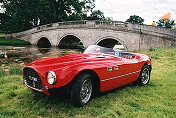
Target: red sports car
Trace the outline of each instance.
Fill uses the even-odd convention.
[[[71,54],[60,56],[56,58],[39,59],[27,65],[23,69],[23,74],[24,82],[26,86],[32,89],[43,93],[49,95],[53,94],[57,90],[69,90],[71,95],[71,100],[73,105],[78,107],[83,106],[90,101],[91,96],[97,92],[103,92],[135,82],[141,85],[145,85],[149,83],[150,77],[150,73],[152,68],[151,59],[147,56],[142,54],[132,53],[127,53],[115,51],[113,49],[102,47],[96,45],[92,45],[85,50],[83,54]]]

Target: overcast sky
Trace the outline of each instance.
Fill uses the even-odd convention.
[[[103,12],[104,12],[105,17],[113,17],[113,20],[122,21],[124,21],[129,18],[130,15],[137,15],[145,19],[144,24],[146,24],[151,25],[152,21],[158,21],[160,17],[169,12],[171,12],[171,19],[172,19],[176,20],[176,14],[175,16],[176,8],[176,0],[96,0],[95,5],[95,10],[100,10]]]
[[[93,10],[100,10],[103,12],[104,12],[105,17],[111,17],[114,19],[112,20],[120,21],[124,21],[130,17],[130,15],[137,15],[145,19],[144,24],[146,24],[151,25],[152,21],[158,21],[160,17],[169,12],[171,13],[171,19],[176,20],[176,13],[175,15],[176,9],[176,0],[95,0],[95,9]]]

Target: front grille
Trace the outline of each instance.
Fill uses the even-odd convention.
[[[43,91],[43,84],[40,77],[36,71],[30,68],[24,68],[23,71],[23,78],[26,85],[32,88],[36,89],[40,91]]]

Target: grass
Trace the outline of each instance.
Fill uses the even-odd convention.
[[[32,45],[30,43],[22,40],[16,39],[7,39],[5,38],[5,34],[1,33],[0,34],[0,46],[21,46]]]
[[[5,37],[5,34],[4,33],[0,33],[0,37]]]
[[[10,64],[9,70],[6,72],[4,68],[0,67],[0,77],[2,77],[12,75],[22,75],[22,68],[24,68],[20,65],[12,64],[11,66]]]
[[[176,114],[176,51],[176,47],[171,47],[167,48],[158,48],[154,50],[137,51],[140,53],[146,54],[150,56],[152,60],[153,67],[151,75],[151,80],[149,84],[145,86],[138,86],[131,84],[121,88],[119,88],[109,92],[103,93],[94,97],[87,105],[81,108],[75,108],[71,105],[70,101],[69,96],[62,96],[57,98],[53,98],[39,93],[34,92],[23,84],[23,79],[21,75],[21,69],[12,66],[6,74],[2,74],[0,78],[0,117],[14,117],[18,118],[23,117],[29,118],[57,117],[62,117],[85,118],[89,117],[106,118],[120,117],[121,118],[131,118],[135,117],[140,118],[175,118]],[[3,69],[1,69],[0,73],[4,73]]]

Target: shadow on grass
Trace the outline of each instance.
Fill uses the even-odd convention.
[[[71,93],[67,93],[57,92],[55,93],[50,96],[48,96],[42,93],[38,92],[32,90],[32,92],[34,95],[34,102],[38,102],[37,101],[41,100],[45,103],[43,104],[50,104],[51,107],[52,105],[61,106],[63,108],[67,106],[72,107],[73,107],[71,103],[70,94]],[[127,93],[128,93],[132,94],[133,93],[128,90],[134,91],[135,89],[139,89],[139,87],[144,87],[146,86],[141,86],[134,84],[130,84],[123,86],[119,88],[114,89],[109,91],[104,92],[100,92],[92,96],[92,99],[101,99],[102,96],[104,100],[104,96],[111,95],[109,94],[114,94],[124,91]],[[116,97],[118,97],[117,95]]]
[[[140,87],[138,85],[131,83],[126,85],[125,85],[121,87],[110,90],[105,92],[101,92],[97,95],[94,97],[99,97],[104,96],[108,94],[115,93],[118,91],[121,91],[127,88],[128,87],[132,88],[133,90],[133,87],[137,86]]]

